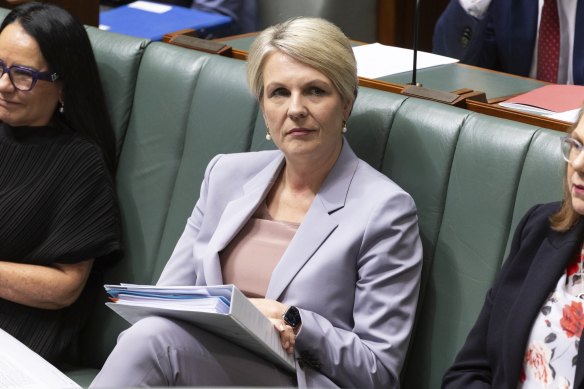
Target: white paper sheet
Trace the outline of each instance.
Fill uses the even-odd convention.
[[[559,120],[572,123],[576,123],[577,120],[581,109],[573,109],[575,110],[571,110],[563,112],[546,115],[545,116],[558,120]]]
[[[353,47],[357,62],[358,71],[358,76],[376,79],[385,76],[404,72],[411,71],[413,67],[413,50],[390,46],[375,43]],[[458,62],[457,59],[442,56],[426,52],[418,51],[417,60],[417,68],[421,69],[430,67]]]
[[[0,389],[27,388],[31,389],[44,388],[81,388],[81,387],[37,354],[13,337],[4,331],[0,329]]]
[[[172,8],[172,6],[144,1],[138,1],[128,4],[129,8],[139,9],[139,10],[161,14],[170,11]]]

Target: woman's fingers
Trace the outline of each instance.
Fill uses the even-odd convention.
[[[279,319],[270,319],[277,331],[279,331],[281,344],[288,354],[293,354],[294,350],[295,342],[295,335],[292,327],[286,324],[283,320]]]

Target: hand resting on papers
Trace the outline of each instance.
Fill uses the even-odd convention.
[[[285,323],[282,317],[289,307],[286,305],[274,300],[258,298],[250,298],[250,300],[260,311],[265,316],[271,321],[280,334],[280,338],[282,346],[288,354],[292,354],[294,352],[295,338],[295,333],[293,328]]]

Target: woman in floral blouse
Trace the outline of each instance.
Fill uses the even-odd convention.
[[[584,246],[584,174],[584,116],[581,116],[575,128],[562,141],[562,154],[567,164],[563,202],[536,205],[523,218],[516,230],[510,254],[487,296],[481,312],[463,347],[451,368],[446,372],[442,388],[584,388],[584,351],[580,341],[584,324],[584,282],[583,278]]]

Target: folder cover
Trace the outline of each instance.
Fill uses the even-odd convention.
[[[530,91],[511,98],[500,104],[505,107],[525,110],[543,114],[564,112],[581,108],[584,101],[584,86],[574,85],[561,85],[551,84]]]
[[[236,344],[249,350],[291,372],[295,371],[294,355],[288,355],[281,345],[279,334],[270,321],[233,285],[209,286],[167,286],[127,285],[123,284],[119,286],[111,285],[104,286],[114,302],[105,303],[119,315],[132,324],[145,317],[152,316],[159,316],[182,320],[229,340]],[[185,293],[199,294],[191,299],[192,304],[188,304],[189,297],[183,297]],[[223,314],[220,301],[227,302],[227,308]],[[204,299],[213,299],[209,304]],[[144,300],[139,297],[149,295]],[[216,308],[208,308],[216,304]],[[129,293],[130,299],[126,298]]]
[[[137,1],[127,5],[100,12],[100,29],[118,33],[160,41],[165,34],[185,29],[195,29],[201,38],[210,33],[214,36],[220,36],[231,31],[232,19],[228,16],[184,7],[164,5],[146,1]]]

